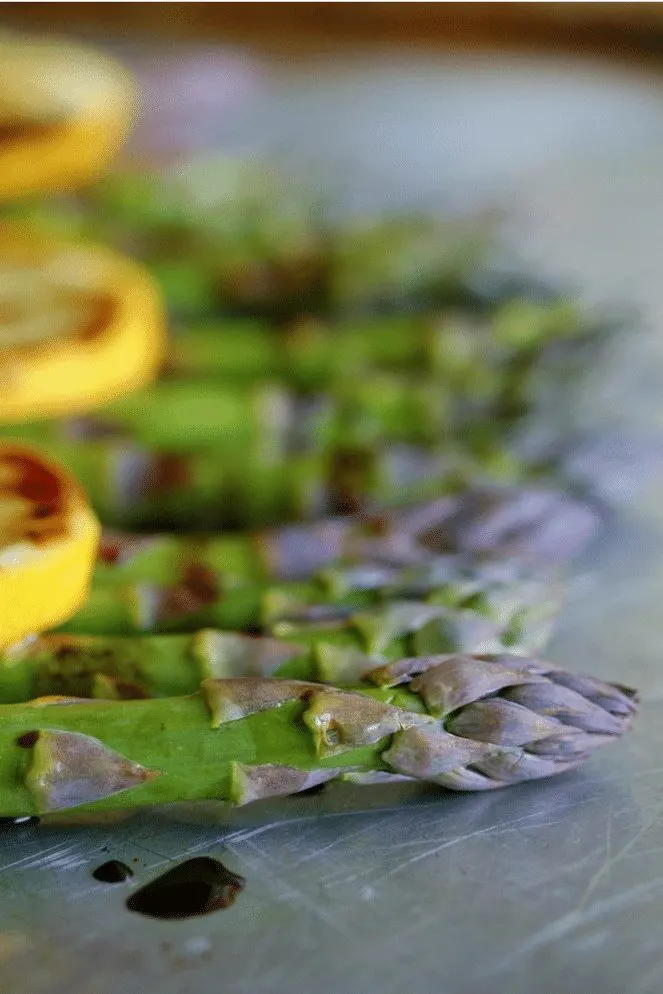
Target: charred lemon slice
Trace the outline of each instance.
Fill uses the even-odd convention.
[[[4,648],[32,634],[50,628],[71,616],[85,600],[100,534],[100,527],[78,483],[61,467],[45,459],[37,452],[10,442],[0,444],[0,648]]]
[[[111,59],[93,50],[63,41],[22,35],[3,31],[0,35],[0,201],[28,194],[74,188],[98,177],[118,151],[130,126],[135,103],[134,86],[129,74]]]
[[[77,413],[146,384],[156,373],[162,357],[164,321],[158,292],[149,274],[138,265],[106,248],[37,234],[16,224],[0,225],[0,423]]]

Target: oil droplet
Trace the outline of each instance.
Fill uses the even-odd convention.
[[[131,895],[126,902],[127,908],[131,911],[155,918],[168,920],[187,919],[230,907],[245,884],[244,878],[230,871],[218,861],[209,857],[196,857],[165,873]]]
[[[97,867],[91,874],[98,881],[111,884],[120,883],[133,876],[133,871],[124,863],[115,859],[111,859]]]

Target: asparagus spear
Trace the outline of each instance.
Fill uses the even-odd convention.
[[[514,482],[533,473],[532,468],[513,457],[506,447],[477,445],[477,453],[468,451],[465,443],[432,449],[403,445],[380,447],[372,444],[335,447],[333,452],[316,451],[279,458],[267,448],[257,460],[221,459],[213,448],[184,452],[151,449],[129,442],[98,438],[91,441],[68,441],[39,442],[44,451],[68,467],[87,491],[91,503],[105,525],[118,528],[187,529],[249,528],[314,518],[326,514],[359,512],[368,508],[425,499],[458,490],[483,478]],[[11,432],[11,438],[36,445],[38,436],[24,428]]]
[[[272,583],[243,582],[193,560],[181,567],[178,577],[165,584],[150,582],[119,584],[102,578],[93,585],[85,605],[60,627],[59,631],[107,635],[146,632],[190,631],[207,626],[255,632],[285,620],[351,622],[354,613],[381,607],[395,599],[439,605],[461,611],[472,610],[510,637],[537,649],[559,604],[559,588],[553,578],[524,568],[518,561],[491,563],[478,567],[459,562],[453,557],[439,557],[424,566],[397,568],[371,563],[356,567],[328,569],[307,581]]]
[[[403,776],[461,790],[485,790],[560,773],[582,763],[595,747],[611,742],[628,728],[637,706],[633,690],[582,677],[537,660],[507,656],[460,656],[405,659],[371,673],[374,690],[346,691],[306,681],[255,678],[205,679],[196,694],[165,699],[112,702],[45,699],[0,707],[0,816],[14,816],[49,813],[78,807],[97,811],[212,798],[240,804],[265,797],[293,793],[330,779],[348,777],[360,782]]]
[[[391,648],[393,656],[397,640],[382,653],[361,651],[361,633],[347,626],[345,630],[310,631],[308,641],[302,638],[298,641],[205,629],[186,635],[143,635],[123,637],[47,634],[5,651],[0,668],[0,703],[16,703],[37,697],[57,695],[102,699],[137,699],[149,697],[171,697],[195,692],[202,679],[258,676],[316,680],[341,684],[356,683],[364,672],[386,662]],[[465,629],[449,630],[448,648],[459,651],[480,648],[476,633],[466,624]],[[401,637],[397,646],[404,646],[407,640]],[[445,612],[437,611],[438,617],[445,617]],[[340,644],[340,638],[345,638],[348,644]],[[349,642],[355,636],[355,647]]]
[[[575,303],[560,298],[542,302],[516,298],[497,304],[491,312],[457,308],[428,314],[398,313],[340,321],[324,321],[304,317],[279,330],[259,319],[229,319],[188,327],[172,338],[166,365],[169,375],[192,376],[225,383],[276,379],[297,388],[317,391],[345,381],[350,369],[357,378],[373,377],[377,372],[408,373],[427,378],[452,395],[487,402],[504,392],[522,390],[524,381],[545,363],[545,350],[552,344],[567,343],[567,353],[597,335],[598,329]]]
[[[305,406],[298,406],[302,417],[277,405],[269,429],[258,443],[248,416],[237,436],[230,429],[221,437],[222,445],[195,446],[196,432],[203,438],[206,423],[195,415],[213,398],[201,394],[200,403],[193,403],[187,416],[194,430],[187,434],[187,421],[177,420],[161,434],[176,447],[146,444],[158,431],[156,420],[148,420],[149,404],[145,406],[144,442],[118,437],[118,426],[92,415],[62,423],[0,427],[0,436],[39,447],[69,468],[89,493],[92,504],[106,526],[118,528],[180,529],[252,528],[336,513],[354,513],[385,505],[401,504],[456,492],[486,482],[518,484],[546,480],[560,482],[569,474],[569,448],[521,435],[511,438],[498,422],[467,422],[459,432],[442,432],[424,418],[407,423],[398,417],[398,406],[385,409],[383,422],[394,425],[381,431],[379,418],[353,418],[351,400],[343,423],[327,424],[313,411],[307,419]],[[415,390],[406,403],[413,414],[422,400],[422,393]],[[420,444],[384,441],[387,436],[417,438]],[[213,413],[209,414],[209,433],[216,431]],[[284,431],[284,413],[291,425]],[[159,417],[167,423],[165,406]],[[443,404],[437,403],[439,421]]]
[[[323,584],[290,584],[259,591],[244,588],[225,606],[222,598],[207,606],[199,588],[160,588],[152,585],[94,590],[87,607],[56,634],[42,636],[8,650],[0,667],[0,701],[12,702],[46,694],[63,693],[76,696],[160,696],[194,691],[203,676],[287,675],[336,683],[354,682],[374,662],[422,652],[491,651],[507,647],[521,653],[542,650],[561,602],[559,585],[523,574],[518,579],[507,563],[490,564],[480,571],[455,571],[454,581],[443,583],[441,562],[432,570],[407,572],[365,567],[332,574],[336,590],[323,591]],[[199,627],[213,624],[271,632],[275,639]],[[256,605],[242,627],[241,600]],[[187,636],[134,634],[144,632],[192,632]]]
[[[331,450],[359,442],[411,442],[431,446],[440,443],[451,427],[453,416],[450,400],[438,384],[388,373],[322,396],[298,398],[276,383],[232,386],[192,381],[163,380],[79,418],[31,424],[28,430],[34,441],[44,443],[65,441],[74,437],[119,439],[155,450],[186,452],[212,448],[219,463],[230,468],[238,458],[255,464],[268,459],[283,462],[293,453]],[[21,431],[21,425],[3,427],[3,435],[13,435]]]
[[[213,448],[185,453],[164,450],[154,451],[133,443],[100,438],[89,441],[41,441],[29,427],[7,433],[13,439],[39,446],[43,451],[66,466],[77,478],[88,494],[90,502],[104,524],[117,527],[161,528],[180,527],[198,528],[255,527],[291,519],[309,518],[331,508],[332,492],[324,486],[326,461],[322,454],[272,461],[267,451],[263,460],[247,464],[238,460],[220,460]],[[398,488],[386,479],[384,492],[390,495]]]
[[[491,615],[506,604],[528,612],[555,601],[553,569],[577,554],[594,532],[600,520],[593,508],[564,494],[533,488],[514,490],[473,490],[458,496],[368,516],[340,517],[309,524],[292,525],[253,535],[136,535],[108,532],[103,536],[89,601],[66,625],[66,631],[107,634],[143,631],[186,630],[207,625],[254,630],[276,620],[275,607],[302,610],[313,606],[364,607],[396,597],[429,598],[456,608],[474,606]]]
[[[122,440],[154,450],[185,452],[213,448],[219,461],[230,467],[237,458],[254,463],[268,457],[283,461],[294,453],[331,452],[354,445],[409,443],[433,448],[456,438],[456,445],[471,447],[473,426],[490,429],[492,442],[496,447],[523,415],[533,411],[537,371],[529,368],[531,362],[519,360],[512,368],[496,369],[469,357],[466,369],[443,377],[391,371],[363,373],[361,366],[343,365],[343,376],[322,393],[297,394],[272,377],[272,381],[238,384],[167,378],[109,403],[84,417],[34,423],[27,429],[34,441],[45,445],[73,438],[102,438]],[[3,435],[20,433],[23,426],[4,426]]]
[[[102,585],[148,582],[164,585],[193,566],[211,571],[222,585],[287,580],[307,580],[330,568],[371,565],[397,569],[434,564],[443,556],[442,566],[462,574],[468,569],[476,569],[481,560],[501,559],[506,570],[524,560],[533,564],[563,563],[575,557],[599,527],[600,517],[595,507],[564,492],[539,486],[505,487],[476,487],[428,502],[376,510],[372,513],[333,517],[245,534],[150,534],[107,531],[102,535],[94,581]]]
[[[563,494],[533,489],[518,491],[476,491],[460,497],[387,512],[374,518],[338,518],[309,525],[291,526],[258,536],[222,536],[212,537],[107,535],[101,546],[101,557],[89,605],[68,626],[71,631],[105,633],[144,630],[190,630],[210,624],[255,628],[257,624],[285,640],[312,647],[325,658],[325,679],[340,680],[366,652],[390,656],[411,652],[485,649],[508,643],[522,651],[543,646],[560,597],[551,567],[574,556],[598,524],[591,509]],[[133,668],[128,675],[121,660],[170,648],[177,653],[184,642],[80,639],[66,644],[77,649],[67,657],[78,661],[71,672],[79,675],[95,668],[149,693],[157,692]],[[38,647],[53,680],[63,680],[55,652],[40,640]],[[20,695],[30,696],[31,676]],[[44,686],[67,690],[68,684],[58,683]],[[18,680],[21,668],[13,665],[10,672]],[[171,670],[170,663],[162,669],[166,680]],[[322,670],[310,674],[322,679]]]

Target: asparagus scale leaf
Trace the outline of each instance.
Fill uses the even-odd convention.
[[[536,659],[505,655],[445,656],[404,659],[366,673],[373,689],[344,690],[307,681],[247,677],[203,680],[197,692],[191,696],[118,702],[49,698],[0,707],[0,816],[40,814],[83,806],[86,810],[105,810],[187,800],[216,799],[238,804],[270,796],[292,793],[336,777],[363,782],[397,776],[467,791],[487,790],[561,773],[582,763],[597,747],[613,741],[627,729],[638,706],[634,692],[627,688],[576,675]]]

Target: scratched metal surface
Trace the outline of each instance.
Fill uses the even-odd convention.
[[[640,469],[637,488],[627,483],[623,450],[609,453],[606,478],[619,509],[617,520],[578,564],[565,615],[550,655],[572,666],[639,685],[645,701],[635,732],[577,774],[488,796],[457,796],[377,789],[361,794],[339,786],[318,797],[293,799],[228,815],[213,809],[161,811],[103,827],[11,829],[0,840],[0,991],[5,994],[211,993],[237,994],[371,992],[554,994],[590,990],[610,994],[659,994],[663,987],[663,656],[663,473],[658,462]],[[318,68],[312,73],[262,75],[243,65],[219,93],[224,108],[213,129],[199,128],[219,146],[270,150],[340,172],[356,203],[410,197],[434,201],[447,194],[479,203],[498,201],[511,210],[510,239],[529,265],[572,280],[590,299],[637,302],[643,318],[576,399],[575,418],[586,425],[615,426],[626,437],[663,433],[663,92],[657,82],[603,71],[492,60],[480,62]],[[131,863],[138,885],[187,853],[217,855],[248,882],[232,909],[206,918],[158,923],[125,910],[126,886],[99,885],[89,871],[111,855]],[[170,98],[153,86],[149,106],[155,122]],[[145,80],[154,78],[149,58],[140,63]]]

